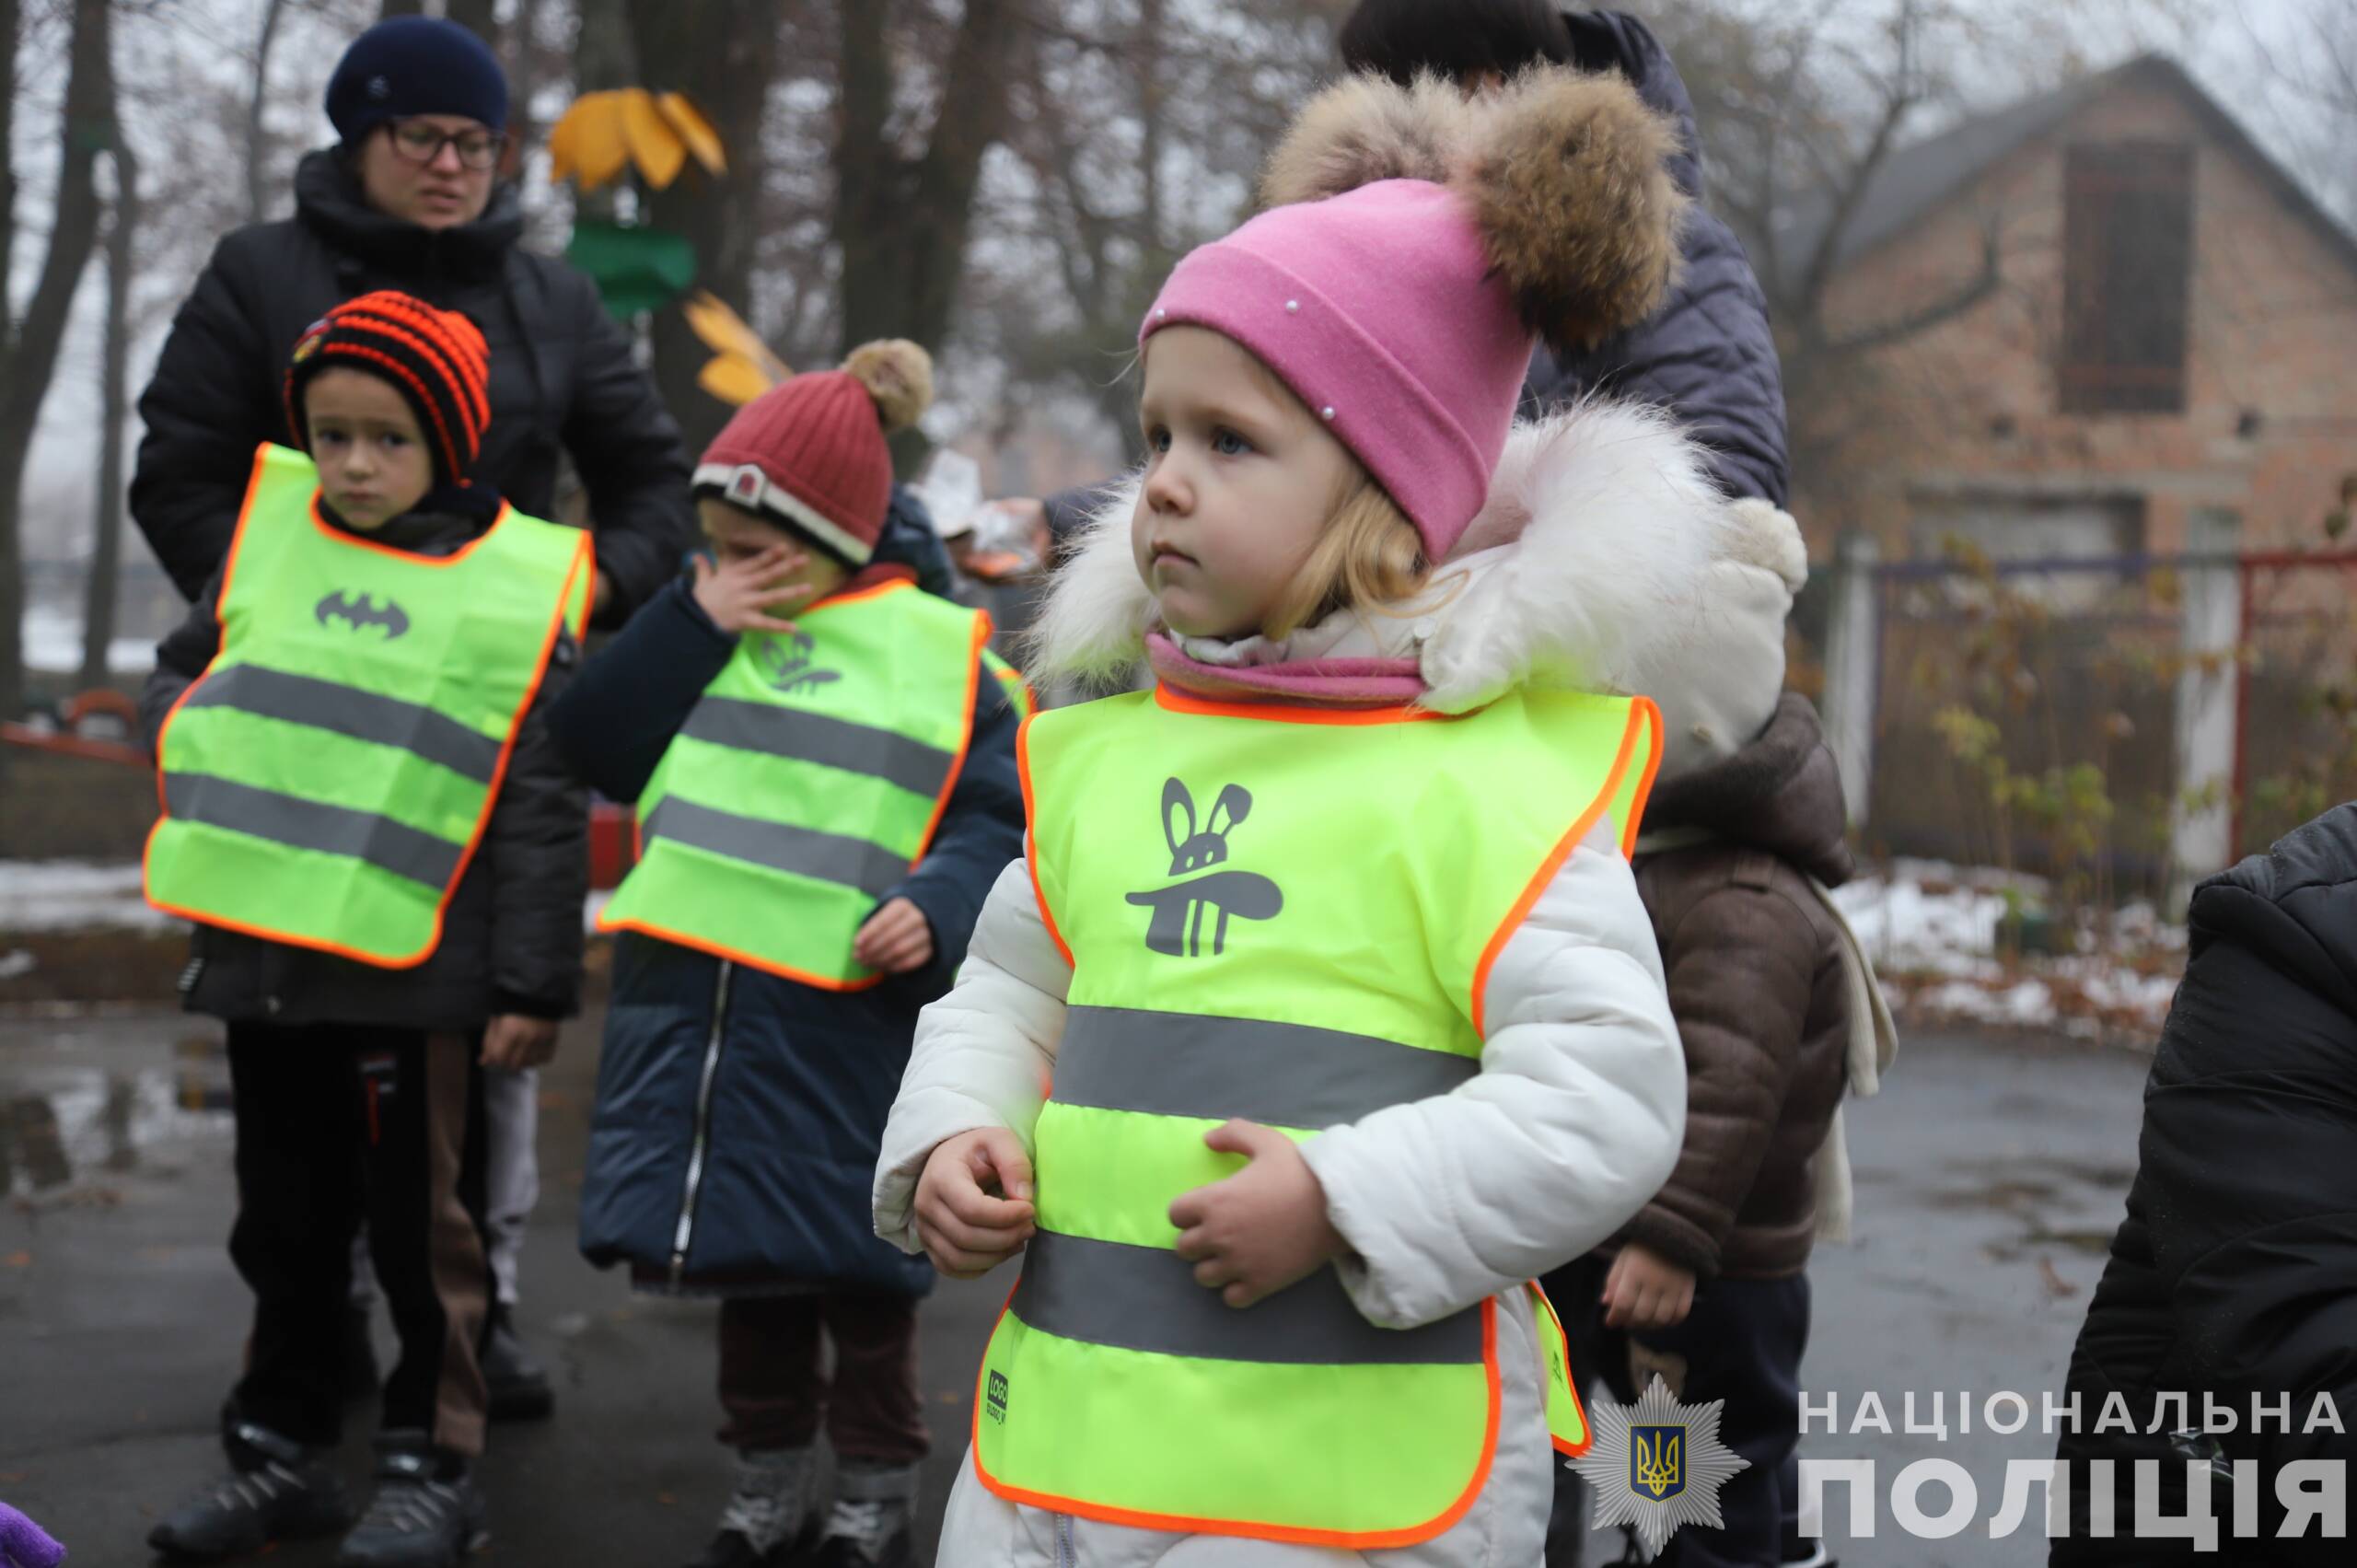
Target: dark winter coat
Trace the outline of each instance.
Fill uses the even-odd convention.
[[[1587,351],[1560,353],[1543,345],[1536,352],[1524,387],[1521,413],[1532,418],[1592,393],[1665,407],[1688,428],[1730,497],[1759,496],[1782,507],[1788,497],[1787,424],[1780,365],[1762,289],[1740,241],[1726,225],[1710,213],[1692,102],[1672,60],[1653,34],[1631,16],[1601,11],[1566,14],[1578,64],[1587,71],[1614,70],[1628,78],[1649,107],[1676,121],[1681,144],[1669,167],[1682,190],[1696,199],[1680,234],[1681,269],[1661,307],[1644,321]],[[1068,541],[1111,493],[1109,484],[1074,488],[1046,498],[1050,527],[1059,541]]]
[[[2080,1432],[2062,1435],[2058,1453],[2073,1464],[2073,1536],[2050,1548],[2056,1566],[2196,1562],[2187,1543],[2131,1540],[2134,1460],[2159,1459],[2163,1514],[2182,1516],[2188,1456],[2257,1462],[2262,1540],[2222,1541],[2222,1555],[2197,1559],[2245,1565],[2347,1563],[2347,1540],[2277,1539],[2276,1472],[2293,1460],[2357,1460],[2357,1441],[2346,1431],[2306,1431],[2317,1395],[2329,1396],[2345,1428],[2357,1415],[2357,805],[2341,805],[2199,888],[2190,904],[2189,959],[2147,1077],[2137,1175],[2066,1377],[2081,1406]],[[2214,1443],[2150,1433],[2159,1394],[2177,1395],[2198,1426],[2206,1395],[2236,1412],[2236,1428]],[[2118,1538],[2087,1539],[2088,1460],[2115,1460]],[[2136,1431],[2093,1431],[2112,1394],[2123,1396]],[[2211,1493],[2222,1539],[2231,1531],[2231,1486],[2220,1473]],[[2271,1412],[2264,1434],[2249,1431],[2253,1395]],[[2276,1430],[2275,1400],[2291,1397],[2290,1433]]]
[[[1559,354],[1543,346],[1534,360],[1523,396],[1526,414],[1548,410],[1592,392],[1663,406],[1689,428],[1730,496],[1759,496],[1783,506],[1788,495],[1787,424],[1781,371],[1764,295],[1739,238],[1710,211],[1692,102],[1668,52],[1642,23],[1623,14],[1600,11],[1565,14],[1577,64],[1585,70],[1615,70],[1631,81],[1648,106],[1677,122],[1682,145],[1670,168],[1680,187],[1695,199],[1680,236],[1683,268],[1663,304],[1647,320],[1588,351]]]
[[[571,457],[586,485],[597,532],[598,563],[613,593],[599,624],[615,625],[670,577],[691,540],[689,468],[677,428],[588,276],[562,262],[518,250],[523,220],[514,187],[499,188],[482,219],[448,230],[434,231],[374,211],[333,155],[319,151],[299,165],[294,218],[240,228],[222,240],[176,318],[139,410],[145,427],[129,497],[133,517],[180,592],[193,598],[226,557],[257,444],[291,438],[284,396],[285,368],[298,336],[337,302],[374,289],[397,288],[471,318],[488,342],[492,417],[475,477],[530,516],[552,517],[560,448]]]
[[[547,712],[580,661],[572,636],[561,633],[540,691],[523,722],[482,842],[447,904],[439,945],[423,965],[394,970],[215,927],[197,925],[181,987],[188,1010],[224,1019],[280,1024],[361,1023],[471,1033],[498,1013],[561,1019],[577,1010],[582,977],[583,909],[587,889],[587,800],[550,737]],[[164,640],[139,703],[151,751],[169,710],[220,650],[216,570],[183,622]],[[412,514],[367,536],[371,541],[428,556],[447,556],[485,530],[488,517]]]
[[[830,993],[638,933],[620,933],[582,1201],[580,1247],[594,1263],[629,1262],[642,1286],[714,1295],[819,1285],[919,1294],[929,1288],[932,1270],[874,1237],[870,1196],[880,1135],[909,1056],[917,1011],[949,988],[989,889],[1021,852],[1024,807],[1013,754],[1017,721],[996,680],[981,681],[968,754],[930,851],[906,881],[877,902],[905,896],[925,914],[935,952],[927,969],[854,993]],[[586,779],[612,798],[634,801],[705,688],[725,668],[737,640],[714,626],[681,581],[667,588],[588,666],[552,714],[556,736]],[[708,1106],[707,1135],[698,1150],[699,1101]],[[670,1270],[687,1220],[678,1278]],[[695,1198],[687,1201],[691,1160],[696,1162]]]
[[[1622,1234],[1706,1278],[1784,1278],[1805,1269],[1817,1222],[1814,1163],[1846,1086],[1846,1054],[1852,1024],[1840,933],[1806,879],[1838,887],[1852,875],[1838,765],[1807,699],[1787,693],[1763,734],[1734,756],[1658,786],[1643,819],[1647,835],[1705,832],[1710,842],[1638,854],[1636,882],[1655,927],[1688,1066],[1687,1129],[1674,1176]]]

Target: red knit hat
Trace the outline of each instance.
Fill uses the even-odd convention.
[[[439,309],[406,294],[386,289],[342,302],[305,331],[293,350],[285,378],[286,412],[295,445],[308,452],[310,445],[302,389],[312,377],[328,368],[357,369],[390,383],[411,405],[425,436],[437,488],[468,483],[490,420],[487,343],[479,329],[462,313]]]
[[[913,423],[933,399],[932,365],[924,350],[902,339],[869,343],[853,351],[842,369],[795,376],[739,410],[706,449],[691,478],[696,495],[720,497],[787,529],[853,569],[868,564],[886,520],[893,475],[885,436]]]

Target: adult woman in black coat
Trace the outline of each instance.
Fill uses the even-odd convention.
[[[354,42],[331,81],[326,100],[342,142],[300,161],[294,216],[226,235],[178,314],[139,410],[145,427],[130,494],[132,515],[181,593],[193,600],[226,554],[256,444],[288,437],[282,374],[296,340],[334,303],[375,289],[394,288],[468,316],[484,334],[491,354],[490,418],[478,478],[528,515],[551,516],[561,448],[585,481],[598,537],[598,624],[616,625],[668,580],[691,540],[687,463],[677,427],[587,276],[562,261],[518,250],[524,222],[516,187],[498,180],[507,90],[494,56],[459,23],[403,17],[373,28]]]

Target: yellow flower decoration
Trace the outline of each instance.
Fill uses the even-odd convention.
[[[652,188],[662,191],[674,181],[691,157],[710,174],[726,173],[724,145],[711,124],[683,94],[631,87],[581,95],[551,129],[552,181],[574,179],[585,193],[604,185],[633,165]]]
[[[698,385],[719,401],[738,406],[748,403],[792,374],[789,369],[732,308],[708,291],[699,291],[681,304],[692,331],[718,355],[700,371]]]

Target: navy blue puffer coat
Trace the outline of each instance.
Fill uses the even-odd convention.
[[[582,1198],[579,1245],[600,1266],[627,1261],[641,1287],[696,1294],[758,1294],[799,1286],[921,1294],[930,1287],[932,1269],[875,1237],[869,1201],[879,1137],[908,1058],[917,1012],[949,987],[989,888],[1020,853],[1024,817],[1013,749],[1017,720],[995,680],[980,681],[970,749],[929,854],[891,897],[910,898],[931,924],[936,952],[929,968],[859,993],[831,993],[656,938],[620,935]],[[551,728],[581,774],[609,797],[634,800],[691,707],[731,655],[735,640],[715,628],[678,581],[644,609],[552,709]]]
[[[1739,238],[1709,208],[1693,106],[1678,70],[1660,42],[1640,21],[1620,13],[1566,13],[1577,64],[1588,71],[1615,70],[1629,79],[1648,106],[1676,122],[1682,147],[1671,161],[1671,174],[1695,202],[1679,239],[1684,266],[1667,297],[1648,319],[1585,353],[1560,355],[1543,345],[1534,358],[1524,392],[1524,414],[1534,415],[1590,392],[1656,405],[1673,413],[1703,448],[1723,488],[1732,496],[1759,496],[1782,507],[1788,497],[1787,423],[1780,366],[1763,292]]]

